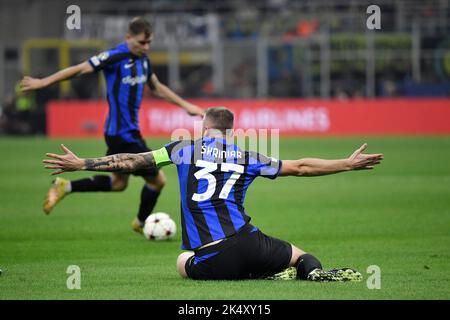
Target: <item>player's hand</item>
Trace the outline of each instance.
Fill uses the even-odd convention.
[[[44,80],[30,77],[28,76],[24,76],[20,83],[20,87],[22,91],[27,91],[40,89],[46,86],[46,84]]]
[[[363,154],[363,151],[368,147],[367,143],[364,143],[361,147],[354,152],[348,159],[351,170],[360,170],[373,169],[374,166],[380,163],[383,158],[384,158],[383,154]]]
[[[199,116],[203,117],[205,113],[205,110],[195,105],[191,104],[186,108],[186,111],[189,115],[194,116]]]
[[[66,147],[61,143],[61,147],[64,152],[64,155],[60,155],[51,153],[46,153],[46,157],[47,156],[54,159],[50,160],[46,159],[42,162],[46,164],[43,166],[47,169],[57,169],[51,173],[54,175],[59,174],[64,172],[81,170],[84,165],[84,160],[78,157]]]

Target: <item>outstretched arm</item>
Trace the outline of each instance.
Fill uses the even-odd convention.
[[[305,158],[297,160],[283,160],[279,176],[316,176],[325,175],[354,170],[366,170],[373,169],[374,166],[380,163],[383,158],[383,154],[363,154],[362,152],[367,148],[367,144],[365,143],[350,156],[349,158],[345,159],[329,160],[313,158]]]
[[[52,173],[53,176],[64,172],[85,170],[88,171],[103,171],[128,173],[143,169],[149,169],[154,168],[157,166],[152,152],[133,154],[123,153],[97,158],[90,158],[86,159],[80,158],[63,145],[60,145],[65,154],[61,155],[51,153],[47,153],[46,156],[54,159],[48,160],[43,160],[46,169],[56,169]]]
[[[178,95],[165,85],[161,83],[158,79],[155,74],[152,74],[149,81],[149,85],[152,90],[152,93],[158,97],[163,99],[184,109],[189,115],[193,115],[204,116],[205,111],[197,106],[185,100]]]
[[[27,91],[40,89],[51,85],[57,82],[69,79],[76,76],[92,72],[94,71],[93,67],[89,64],[90,63],[86,61],[77,65],[66,68],[55,73],[45,78],[39,79],[26,76],[22,79],[20,86],[21,86],[22,91]]]

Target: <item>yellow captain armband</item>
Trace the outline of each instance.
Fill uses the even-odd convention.
[[[155,162],[158,168],[162,167],[171,163],[173,162],[171,161],[168,153],[165,147],[162,148],[158,149],[159,150],[152,151],[153,156],[155,160]]]

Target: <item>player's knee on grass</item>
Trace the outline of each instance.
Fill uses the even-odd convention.
[[[185,267],[187,260],[195,254],[192,252],[184,252],[180,254],[177,259],[177,270],[181,277],[186,278],[188,277]]]
[[[148,186],[154,190],[159,191],[161,191],[164,187],[166,183],[166,177],[162,170],[159,170],[158,174],[154,177],[148,178],[144,178]]]
[[[313,270],[317,268],[322,269],[322,266],[319,260],[315,256],[306,253],[302,250],[298,248],[291,244],[292,248],[292,253],[291,260],[289,266],[294,266],[297,270],[297,278],[303,280],[307,279],[309,273]]]
[[[322,269],[322,266],[319,260],[314,256],[310,254],[304,253],[306,254],[301,255],[298,260],[295,267],[296,267],[297,271],[297,279],[303,280],[307,280],[308,276],[310,272],[316,269]]]
[[[300,257],[301,256],[305,254],[306,253],[302,250],[298,248],[291,244],[292,250],[292,254],[291,259],[289,265],[290,267],[295,266],[296,266],[297,262]]]
[[[112,190],[115,191],[123,191],[127,188],[128,184],[129,177],[128,175],[120,174],[113,174],[112,177]]]

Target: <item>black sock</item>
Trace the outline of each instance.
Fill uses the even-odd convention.
[[[141,192],[141,199],[139,211],[137,217],[139,221],[139,222],[144,223],[146,219],[152,212],[152,211],[156,204],[156,202],[160,194],[160,192],[153,189],[147,185],[144,185],[144,186]]]
[[[296,263],[297,274],[297,278],[299,279],[306,280],[309,273],[313,270],[317,268],[322,269],[322,266],[320,262],[317,258],[312,255],[308,254],[303,254],[305,255],[300,256]]]
[[[92,177],[73,181],[71,181],[71,192],[88,192],[103,191],[107,192],[112,190],[111,180],[111,176],[101,175],[97,175]]]

